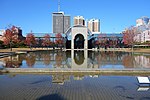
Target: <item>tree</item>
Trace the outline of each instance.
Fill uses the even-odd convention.
[[[62,53],[58,52],[60,53],[57,53],[56,57],[55,55],[55,60],[56,64],[53,66],[60,67],[62,66],[63,59],[63,57]]]
[[[125,45],[130,46],[132,47],[132,51],[133,51],[133,47],[136,41],[136,40],[135,36],[138,34],[138,29],[135,27],[131,27],[127,29],[123,32],[123,41]]]
[[[30,54],[30,53],[26,56],[25,61],[26,59],[26,65],[27,63],[28,67],[32,68],[34,65],[36,61],[36,55],[34,54]]]
[[[109,45],[114,48],[117,46],[117,37],[113,35],[111,36],[111,40]]]
[[[3,41],[0,40],[0,48],[4,47],[3,46]]]
[[[5,36],[4,41],[4,45],[9,45],[11,49],[12,52],[12,45],[13,33],[11,29],[7,29],[4,34],[4,38]]]
[[[41,56],[43,60],[44,65],[48,66],[49,65],[51,60],[51,55],[50,57],[49,53],[43,53],[45,54],[41,54],[43,55]]]
[[[64,42],[62,35],[59,33],[57,33],[56,36],[55,43],[57,46],[61,46],[61,49]]]
[[[51,45],[52,43],[50,39],[50,35],[48,34],[47,33],[44,37],[43,41],[42,42],[42,46],[46,46],[47,47]]]
[[[31,47],[30,48],[32,51],[32,46],[36,44],[36,40],[35,37],[32,32],[28,34],[27,33],[26,40],[26,44]]]
[[[22,33],[21,36],[20,36],[20,31],[19,32],[20,28],[13,25],[13,26],[9,26],[9,28],[6,29],[6,31],[4,33],[3,36],[4,36],[4,45],[9,45],[11,49],[12,52],[12,47],[13,47],[20,44],[23,41],[23,36],[22,36]],[[21,37],[21,38],[20,37]],[[21,40],[22,39],[22,40]]]
[[[99,34],[98,36],[98,40],[94,43],[98,46],[98,48],[101,46],[107,45],[105,44],[106,42],[106,34]]]

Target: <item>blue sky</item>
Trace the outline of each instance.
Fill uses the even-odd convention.
[[[101,23],[101,32],[120,32],[127,27],[131,26],[136,24],[136,19],[142,17],[142,16],[146,16],[150,17],[150,0],[59,0],[61,1],[60,6],[61,4],[61,11],[64,11],[66,15],[67,14],[71,16],[71,24],[73,24],[73,17],[79,15],[84,16],[85,19],[97,18],[100,19]],[[0,29],[5,29],[9,24],[19,26],[21,27],[23,31],[23,35],[27,35],[25,34],[31,31],[31,30],[36,33],[43,33],[47,32],[51,33],[52,31],[52,12],[56,12],[57,8],[58,0],[0,0]]]

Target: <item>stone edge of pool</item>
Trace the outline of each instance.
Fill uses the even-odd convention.
[[[150,76],[150,70],[148,69],[58,69],[42,68],[5,68],[3,69],[4,68],[0,69],[0,74],[10,74],[8,73],[12,74],[10,73],[23,74],[54,74],[58,73],[69,74],[95,74],[110,75],[146,75]]]

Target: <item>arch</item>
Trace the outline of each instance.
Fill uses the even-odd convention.
[[[83,35],[81,34],[76,34],[76,36],[74,38],[74,49],[84,49],[84,43],[85,39]]]

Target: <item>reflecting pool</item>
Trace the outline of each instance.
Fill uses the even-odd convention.
[[[137,81],[137,80],[136,76],[113,76],[93,75],[81,75],[83,76],[77,75],[65,75],[61,74],[53,75],[18,75],[9,74],[5,75],[0,75],[0,100],[150,100],[150,87],[144,88],[146,87],[140,87]]]
[[[122,75],[121,74],[117,75],[110,74],[82,73],[57,73],[37,74],[33,74],[35,75],[30,74],[0,73],[0,100],[150,100],[150,86],[146,87],[141,86],[138,82],[137,78],[140,74],[138,76]],[[70,51],[64,52],[57,50],[59,51],[46,51],[30,52],[26,54],[15,55],[3,58],[0,58],[0,68],[40,68],[61,69],[145,69],[150,70],[150,54],[146,53],[139,53],[117,52],[105,52],[83,51]]]
[[[64,52],[57,50],[59,51],[46,51],[30,52],[26,54],[15,55],[3,58],[0,58],[0,68],[86,68],[105,69],[125,69],[129,68],[144,69],[150,69],[150,54],[142,53],[137,53],[119,52],[108,52],[110,51],[103,52],[85,51],[70,51]]]

